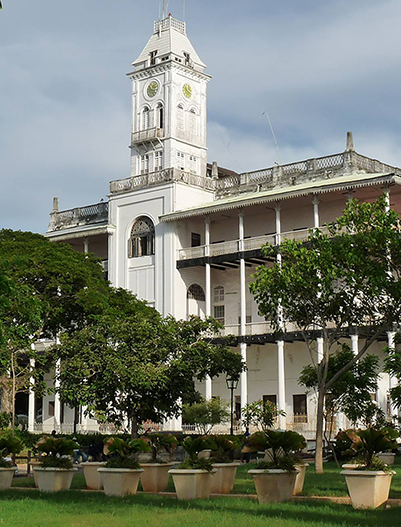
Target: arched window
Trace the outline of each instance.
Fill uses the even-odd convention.
[[[139,257],[154,254],[154,247],[155,231],[153,223],[148,217],[140,217],[135,222],[131,230],[130,238],[128,244],[128,249],[129,257]]]
[[[193,109],[191,109],[189,113],[189,130],[191,134],[196,135],[197,133],[197,118],[196,111]]]
[[[225,291],[223,286],[218,286],[214,288],[214,293],[213,298],[214,302],[224,302]]]
[[[150,111],[149,107],[146,106],[142,111],[141,122],[141,128],[142,130],[146,130],[149,128],[150,118]]]
[[[179,104],[177,108],[177,129],[183,131],[184,129],[184,108],[182,104]]]
[[[156,105],[156,127],[162,129],[164,128],[164,108],[162,104],[161,103],[158,103],[157,107]]]
[[[200,285],[196,284],[192,284],[188,289],[187,293],[187,297],[188,299],[192,299],[200,301],[205,301],[205,294],[203,289]]]

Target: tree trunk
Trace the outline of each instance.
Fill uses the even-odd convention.
[[[139,428],[138,424],[138,420],[136,414],[133,414],[131,417],[131,437],[133,438],[137,438],[138,436],[138,428]]]
[[[3,379],[0,397],[0,404],[1,412],[12,414],[12,388],[9,383],[10,379],[7,375],[7,379]]]
[[[318,474],[323,474],[323,439],[324,417],[324,397],[325,393],[323,389],[320,387],[318,394],[317,416],[316,431],[316,439],[315,462],[315,472]]]

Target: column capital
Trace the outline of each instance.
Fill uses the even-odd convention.
[[[317,206],[320,202],[320,200],[319,200],[317,195],[315,194],[314,193],[312,201],[313,205]]]
[[[280,211],[281,209],[281,203],[279,202],[275,202],[275,209],[276,211]]]

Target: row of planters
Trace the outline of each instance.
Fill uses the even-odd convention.
[[[211,493],[226,494],[233,489],[238,463],[230,462],[235,444],[225,436],[188,437],[182,442],[188,458],[177,467],[170,461],[178,440],[170,434],[152,434],[143,439],[124,440],[117,437],[106,440],[104,450],[109,460],[104,463],[91,462],[82,464],[88,488],[104,490],[106,495],[120,496],[136,493],[140,478],[144,492],[156,493],[166,490],[171,473],[178,499],[208,498]],[[303,462],[299,453],[306,445],[304,437],[294,431],[281,431],[268,430],[254,434],[246,439],[245,451],[263,453],[264,459],[248,472],[252,475],[260,503],[291,500],[293,496],[302,492],[307,464]],[[396,438],[399,433],[392,429],[377,430],[370,428],[366,430],[345,432],[350,452],[356,455],[352,463],[343,466],[348,488],[353,506],[357,508],[377,507],[387,500],[394,471],[376,456],[379,452],[385,453],[397,448]],[[71,455],[78,445],[69,439],[44,436],[36,445],[41,457],[40,465],[34,467],[35,479],[40,490],[48,492],[66,490],[70,487],[74,472]],[[20,452],[22,445],[21,440],[4,433],[0,438],[0,453],[2,460],[0,474],[0,489],[9,488],[16,468],[3,458]],[[149,462],[138,464],[139,453],[149,453]]]

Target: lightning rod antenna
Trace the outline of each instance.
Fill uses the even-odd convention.
[[[274,142],[278,155],[278,160],[280,165],[282,164],[281,160],[281,156],[278,143],[276,137],[270,118],[268,114],[267,110],[262,113],[262,116],[265,115],[267,119],[273,138]]]

